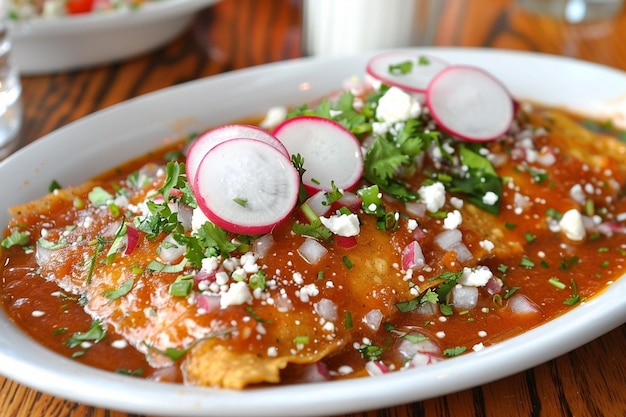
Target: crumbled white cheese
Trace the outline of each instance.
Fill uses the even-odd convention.
[[[494,243],[487,239],[486,239],[479,242],[480,247],[484,249],[488,252],[491,252],[494,248],[495,247]]]
[[[220,300],[220,305],[222,309],[226,308],[232,305],[241,305],[245,303],[251,303],[253,299],[252,295],[248,286],[246,282],[240,281],[231,284],[227,292],[222,294]]]
[[[470,268],[466,267],[463,270],[462,275],[458,278],[457,282],[462,285],[469,286],[478,287],[483,286],[492,278],[493,274],[490,269],[486,266],[478,266],[474,268]]]
[[[283,106],[276,106],[274,107],[270,107],[267,112],[263,120],[259,126],[264,129],[270,129],[275,127],[286,119],[287,113],[287,108]]]
[[[259,271],[260,267],[257,263],[257,255],[252,252],[247,252],[240,257],[240,263],[244,271],[248,274],[253,274]]]
[[[452,230],[458,228],[458,227],[462,222],[462,216],[459,210],[454,210],[454,211],[447,213],[447,215],[445,219],[444,220],[443,225],[444,229]]]
[[[319,290],[316,285],[312,283],[313,284],[308,284],[302,287],[299,292],[299,296],[301,301],[304,302],[308,302],[310,298],[310,297],[319,295]]]
[[[565,212],[559,222],[559,226],[561,231],[570,239],[576,241],[582,241],[585,237],[586,233],[583,221],[583,217],[579,211],[575,209],[571,209]]]
[[[217,270],[220,264],[220,258],[213,256],[209,257],[207,257],[202,259],[201,264],[201,270],[202,270],[208,273],[211,273]]]
[[[321,216],[320,219],[323,225],[327,227],[333,234],[344,237],[348,237],[357,236],[360,232],[360,225],[358,217],[356,214],[352,213],[348,215],[333,215],[329,217],[325,217]]]
[[[421,199],[426,206],[427,210],[431,212],[435,212],[442,208],[445,203],[446,195],[445,189],[444,185],[440,182],[436,182],[430,185],[423,186],[418,189],[418,193]]]
[[[191,222],[192,233],[196,233],[201,227],[205,222],[209,221],[209,220],[204,213],[200,208],[195,208],[192,213],[192,217]]]
[[[483,203],[489,205],[494,205],[498,200],[498,195],[491,191],[489,191],[483,196],[482,201]]]
[[[387,123],[391,124],[408,120],[408,119],[417,117],[421,112],[421,105],[413,97],[397,87],[392,87],[379,99],[376,111],[376,118]]]
[[[450,198],[450,202],[452,206],[458,209],[460,209],[462,208],[464,204],[464,200],[460,198],[454,196]]]

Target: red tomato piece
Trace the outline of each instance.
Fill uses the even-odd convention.
[[[66,7],[69,14],[74,14],[87,13],[92,11],[93,7],[94,0],[67,0]]]

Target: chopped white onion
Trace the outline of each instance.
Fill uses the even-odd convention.
[[[329,250],[316,240],[311,238],[306,238],[304,242],[300,246],[297,250],[301,257],[308,263],[313,265],[318,263],[320,259],[324,257]]]
[[[402,338],[397,348],[398,352],[403,358],[410,359],[414,358],[418,354],[441,355],[441,348],[429,339],[419,340],[425,337],[421,333],[411,332],[407,336]],[[415,342],[416,338],[420,341]]]
[[[275,242],[273,235],[270,233],[259,238],[254,241],[252,247],[252,251],[257,254],[259,258],[264,258],[269,252]]]
[[[35,258],[38,265],[40,266],[44,266],[49,260],[51,256],[52,252],[52,250],[43,247],[38,243],[37,242],[36,247]]]
[[[320,301],[314,304],[314,308],[317,313],[323,318],[328,321],[333,321],[337,320],[338,315],[337,310],[337,305],[331,300],[324,298],[323,297]]]
[[[193,209],[189,205],[179,202],[178,203],[177,215],[178,219],[185,231],[191,230],[192,225],[192,221]]]
[[[374,331],[378,330],[383,320],[383,316],[382,312],[378,309],[373,309],[366,314],[363,319],[363,322]]]
[[[176,261],[182,258],[186,251],[186,245],[181,245],[177,242],[175,240],[172,235],[168,235],[161,243],[158,249],[159,258],[166,263],[171,263]]]
[[[507,305],[514,313],[521,314],[531,313],[535,314],[540,312],[539,307],[533,302],[525,296],[521,294],[516,294],[509,298]]]
[[[406,205],[407,212],[415,216],[420,217],[424,217],[426,213],[426,207],[423,203],[419,202],[407,202]]]
[[[462,240],[462,235],[461,231],[457,229],[447,230],[440,233],[434,238],[434,242],[443,249],[449,251],[454,251],[457,255],[457,259],[461,262],[465,262],[473,258],[473,256]]]
[[[451,295],[452,303],[456,308],[467,309],[472,309],[476,307],[478,298],[478,288],[474,287],[466,286],[458,284],[451,291]]]
[[[319,191],[308,198],[305,202],[312,210],[316,215],[321,216],[325,215],[330,210],[330,206],[327,203],[327,197],[325,191]]]

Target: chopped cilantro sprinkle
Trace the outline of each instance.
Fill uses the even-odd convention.
[[[8,249],[14,246],[21,246],[23,247],[29,244],[30,240],[30,233],[18,231],[14,231],[8,236],[1,241],[0,244],[3,248]]]
[[[444,356],[449,357],[453,357],[458,356],[466,351],[468,349],[464,346],[457,346],[457,347],[445,349],[443,352]]]

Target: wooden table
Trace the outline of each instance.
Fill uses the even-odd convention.
[[[300,37],[301,13],[299,0],[225,0],[202,12],[190,30],[169,45],[145,56],[103,67],[74,72],[23,78],[23,98],[25,105],[23,142],[28,143],[66,124],[107,106],[165,87],[227,71],[301,56]],[[626,417],[626,325],[622,325],[601,338],[547,363],[498,381],[451,395],[388,409],[354,414],[354,416],[577,416]],[[435,45],[505,48],[565,55],[596,62],[626,70],[626,13],[612,20],[578,25],[570,25],[525,12],[508,0],[436,0],[446,2],[444,12],[437,27]],[[6,379],[0,378],[0,416],[100,416],[123,417],[126,413],[94,408],[42,394]]]

